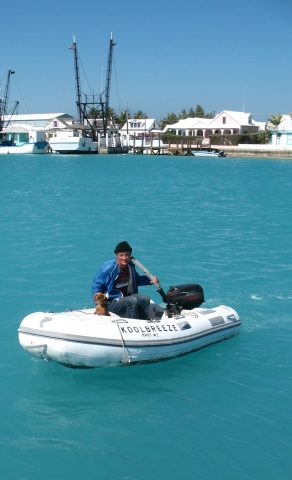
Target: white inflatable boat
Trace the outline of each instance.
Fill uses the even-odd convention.
[[[233,336],[239,332],[241,322],[237,313],[229,307],[221,306],[211,309],[197,308],[190,310],[182,310],[180,314],[170,318],[165,313],[164,309],[156,304],[150,303],[150,321],[120,318],[114,314],[110,316],[98,316],[94,314],[95,309],[86,309],[78,311],[69,311],[61,313],[45,313],[39,312],[26,316],[18,329],[19,341],[22,347],[33,356],[49,361],[54,361],[68,366],[78,368],[111,366],[138,362],[162,360],[185,354]]]
[[[88,368],[110,366],[162,360],[186,354],[233,336],[239,333],[241,321],[236,311],[229,307],[221,305],[215,308],[201,308],[200,306],[204,301],[204,295],[202,287],[196,284],[185,284],[173,287],[165,294],[158,283],[157,288],[165,303],[165,307],[151,301],[147,320],[122,318],[112,313],[108,316],[96,315],[94,308],[90,308],[59,313],[49,312],[39,312],[28,315],[23,320],[18,330],[19,340],[22,347],[33,356],[48,361],[54,361],[73,368]],[[137,261],[131,258],[151,278],[151,274]]]

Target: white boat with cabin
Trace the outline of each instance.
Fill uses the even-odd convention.
[[[62,154],[87,154],[98,153],[98,143],[91,140],[91,138],[86,137],[82,137],[71,135],[65,136],[63,131],[63,135],[58,135],[55,137],[50,138],[49,143],[52,151]]]
[[[62,154],[85,154],[98,153],[98,143],[92,140],[91,136],[87,136],[85,132],[88,132],[89,128],[77,122],[76,122],[71,125],[66,125],[63,128],[55,129],[53,134],[49,139],[50,148],[55,152]],[[51,131],[52,127],[50,125],[45,129]]]
[[[40,130],[29,125],[23,124],[19,125],[15,124],[6,128],[2,133],[2,138],[0,144],[0,154],[40,154],[47,153],[49,145],[46,139],[46,136],[44,130]]]

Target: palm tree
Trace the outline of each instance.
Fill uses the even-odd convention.
[[[141,110],[138,110],[138,111],[134,113],[133,118],[136,119],[144,119],[146,118],[147,120],[148,116]]]
[[[121,111],[120,114],[115,116],[115,123],[121,127],[127,122],[127,119],[131,118],[131,115],[126,111],[128,110],[123,110],[125,111]]]
[[[280,113],[276,116],[273,114],[271,114],[271,118],[266,119],[269,121],[267,122],[269,122],[276,127],[276,131],[277,131],[280,124],[283,120],[283,115]]]

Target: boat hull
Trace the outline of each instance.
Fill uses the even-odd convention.
[[[192,155],[197,156],[203,157],[201,156],[208,157],[226,157],[227,155],[223,152],[212,152],[206,151],[192,150]]]
[[[77,137],[66,137],[62,138],[54,137],[49,140],[51,149],[56,152],[62,154],[98,154],[98,142],[93,142],[91,138]]]
[[[0,145],[0,154],[38,154],[47,153],[49,145],[49,143],[45,141],[41,141],[43,142],[27,143],[26,143],[22,145],[4,146]]]
[[[217,307],[213,309],[203,309],[183,310],[180,316],[169,318],[163,313],[163,309],[157,305],[151,304],[152,312],[155,311],[152,321],[124,319],[113,314],[109,317],[95,315],[93,309],[55,314],[39,312],[29,315],[22,321],[18,331],[19,341],[22,347],[33,356],[48,361],[53,361],[75,368],[87,368],[113,366],[142,362],[147,362],[163,360],[186,354],[235,335],[239,333],[241,322],[237,313],[231,308],[224,306]]]

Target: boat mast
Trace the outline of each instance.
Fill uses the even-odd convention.
[[[78,112],[78,118],[80,123],[88,128],[91,132],[93,140],[97,139],[98,124],[98,120],[101,120],[102,124],[102,129],[106,135],[107,125],[107,117],[105,103],[102,98],[102,93],[98,96],[93,94],[89,95],[82,94],[79,71],[79,59],[75,37],[73,37],[73,43],[70,49],[74,50],[74,64],[75,74],[76,94],[77,98],[76,101]],[[112,47],[115,45],[111,38],[110,52],[109,56],[107,78],[106,98],[109,103],[110,76],[112,59]],[[83,95],[84,101],[81,100]]]
[[[105,93],[105,128],[107,128],[109,115],[109,108],[110,90],[111,78],[112,66],[113,48],[116,44],[113,40],[112,36],[112,32],[111,34],[108,57],[107,68],[106,84]]]
[[[3,99],[0,99],[0,133],[3,129],[4,125],[4,116],[8,116],[8,104],[9,100],[10,82],[10,76],[16,72],[8,68],[8,72],[7,79]],[[13,114],[17,106],[18,106],[19,102],[16,102],[16,104],[11,115]],[[9,119],[7,124],[6,127],[10,123],[10,119]]]
[[[75,36],[73,36],[73,43],[71,47],[70,47],[74,52],[74,66],[75,74],[76,94],[76,102],[77,106],[78,116],[79,123],[83,124],[84,118],[84,117],[81,105],[81,95],[80,80],[79,69],[78,54],[77,47],[75,39]]]

